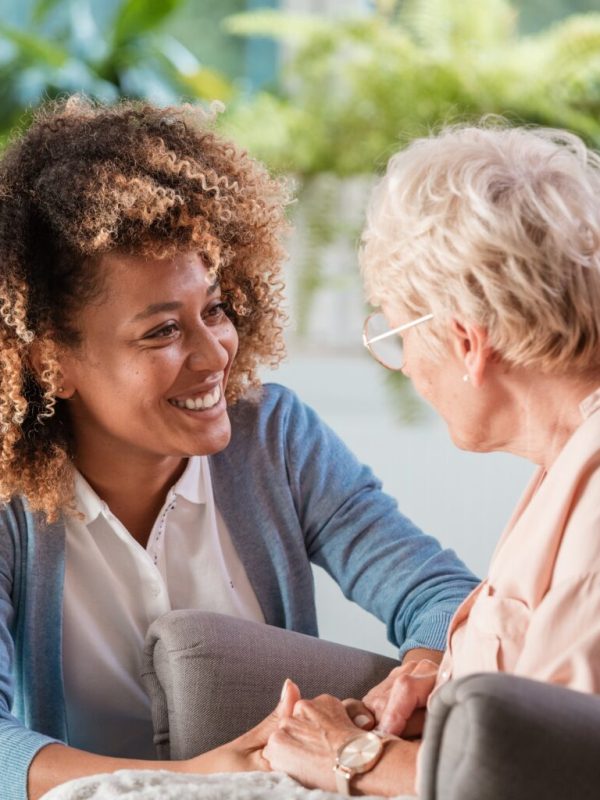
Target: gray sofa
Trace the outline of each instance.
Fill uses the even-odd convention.
[[[276,705],[282,683],[287,676],[297,681],[305,697],[329,692],[338,696],[361,696],[398,664],[389,658],[272,627],[198,611],[174,611],[157,620],[149,629],[145,651],[144,683],[151,698],[156,745],[160,758],[184,759],[228,741],[260,721]],[[428,716],[422,751],[423,800],[600,800],[600,698],[507,675],[481,674],[455,681],[442,688]]]

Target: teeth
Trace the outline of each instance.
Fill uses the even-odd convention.
[[[196,411],[211,408],[217,404],[221,397],[221,389],[219,385],[212,391],[196,398],[187,398],[184,400],[170,400],[169,402],[177,407]]]

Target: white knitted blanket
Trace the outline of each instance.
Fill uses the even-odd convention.
[[[341,800],[339,795],[318,790],[308,790],[284,774],[259,772],[203,775],[187,775],[159,770],[122,770],[117,772],[72,780],[47,792],[40,800],[261,800],[266,797],[270,800]]]

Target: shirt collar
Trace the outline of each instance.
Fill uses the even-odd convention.
[[[600,409],[600,388],[597,389],[589,395],[581,402],[579,407],[584,420],[591,416],[596,411]]]
[[[172,488],[171,492],[176,495],[180,496],[192,503],[198,504],[202,504],[206,503],[206,485],[208,470],[208,460],[206,456],[193,456],[188,459],[188,463],[182,475]]]
[[[96,520],[101,514],[106,513],[107,508],[106,504],[101,499],[79,471],[75,470],[75,482],[74,480],[76,510],[84,515],[84,523],[88,525]]]
[[[206,483],[209,472],[207,456],[194,456],[189,458],[184,472],[171,489],[170,494],[182,497],[191,503],[202,504],[206,503]],[[77,510],[84,515],[84,523],[88,525],[93,522],[102,514],[107,516],[109,512],[108,506],[97,494],[80,472],[75,470],[75,502]]]

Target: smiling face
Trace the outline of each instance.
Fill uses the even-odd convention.
[[[75,442],[76,462],[104,459],[116,463],[118,459],[161,459],[219,452],[228,444],[231,433],[225,398],[225,388],[238,344],[236,329],[226,314],[218,285],[211,285],[208,272],[198,255],[189,253],[163,260],[112,254],[103,257],[98,267],[103,277],[104,291],[98,303],[86,305],[75,320],[83,341],[79,347],[65,352],[61,358],[62,382]]]

